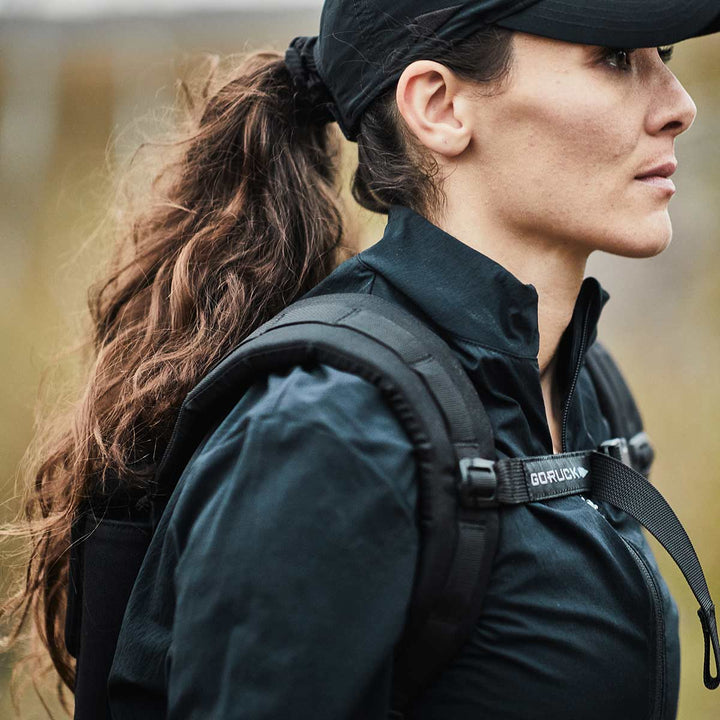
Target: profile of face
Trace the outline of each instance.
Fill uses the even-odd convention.
[[[483,95],[442,66],[442,79],[435,75],[436,96],[430,94],[433,73],[426,73],[427,93],[408,94],[413,74],[398,89],[398,103],[412,130],[435,153],[445,171],[447,193],[454,205],[472,203],[485,225],[524,240],[569,249],[586,256],[597,249],[628,257],[649,257],[660,253],[671,241],[672,227],[668,209],[673,193],[667,182],[636,179],[659,165],[675,162],[675,138],[691,126],[697,113],[693,101],[666,64],[664,48],[642,48],[629,52],[564,42],[516,32],[511,73],[502,92]]]

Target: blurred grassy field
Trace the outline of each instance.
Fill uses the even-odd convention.
[[[172,103],[174,78],[193,53],[208,51],[227,53],[268,44],[282,51],[294,35],[316,33],[315,12],[183,17],[56,25],[18,21],[0,24],[0,367],[2,371],[0,430],[0,519],[7,520],[17,509],[16,475],[19,461],[31,437],[33,411],[42,372],[85,324],[85,293],[107,248],[86,241],[104,211],[107,195],[106,162],[116,157],[108,142],[117,137],[119,153],[130,151],[137,136],[129,122],[142,117],[145,131],[153,128],[152,113]],[[697,548],[715,595],[720,597],[720,557],[717,552],[720,503],[720,377],[716,369],[720,347],[720,201],[720,41],[717,36],[680,44],[671,66],[694,97],[700,112],[695,127],[678,141],[678,194],[671,205],[676,234],[669,249],[657,258],[640,261],[598,256],[591,259],[588,273],[597,276],[612,296],[601,321],[600,336],[618,357],[637,396],[658,453],[653,478],[684,523]],[[682,675],[680,720],[714,720],[720,716],[720,694],[703,689],[701,679],[702,640],[694,599],[679,572],[660,547],[655,553],[681,609]],[[361,210],[349,200],[348,204],[362,247],[380,237],[385,220]],[[14,658],[0,655],[0,717],[10,717],[6,677]],[[46,390],[52,398],[61,380],[72,378],[75,366],[66,360]],[[36,701],[27,698],[23,718],[46,717]],[[3,584],[18,573],[17,562],[7,559],[1,569]],[[346,190],[356,146],[346,145]]]

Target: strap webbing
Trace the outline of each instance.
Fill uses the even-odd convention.
[[[679,567],[700,605],[698,613],[702,625],[704,637],[704,684],[709,689],[716,689],[720,683],[720,647],[714,606],[701,565],[693,546],[684,528],[672,509],[659,492],[646,478],[615,458],[593,451],[591,458],[592,493],[594,497],[605,501],[621,509],[642,524],[663,546]],[[715,666],[715,677],[710,672],[710,648],[712,644]]]
[[[606,502],[625,512],[645,527],[662,545],[679,567],[700,605],[698,612],[704,635],[704,684],[709,690],[720,686],[720,647],[714,606],[702,568],[691,541],[677,516],[660,493],[642,474],[610,453],[620,453],[619,446],[611,441],[601,446],[602,451],[585,451],[534,457],[503,459],[494,463],[480,458],[461,462],[461,502],[468,508],[521,504],[588,492],[595,498]],[[710,648],[714,654],[715,676],[711,673]]]
[[[494,463],[498,482],[497,500],[502,504],[520,504],[561,497],[585,492],[591,489],[590,469],[590,457],[588,451],[575,452],[533,457],[504,459]]]
[[[488,581],[497,543],[499,522],[498,513],[486,510],[480,513],[461,512],[458,522],[457,547],[451,570],[441,596],[441,602],[437,603],[415,632],[407,633],[396,649],[392,694],[392,710],[390,717],[401,720],[410,703],[441,669],[449,664],[467,637],[479,614]]]

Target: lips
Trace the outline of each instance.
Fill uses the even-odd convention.
[[[672,160],[654,167],[636,176],[636,179],[645,179],[654,177],[669,178],[674,174],[678,166],[677,161]]]
[[[636,179],[646,185],[667,194],[672,195],[676,192],[676,188],[670,177],[676,170],[678,165],[676,160],[674,159],[658,165],[636,176]]]

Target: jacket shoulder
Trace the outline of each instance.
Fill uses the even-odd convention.
[[[183,473],[175,520],[184,525],[182,508],[191,509],[202,505],[213,492],[230,492],[250,474],[267,476],[267,483],[291,483],[313,471],[325,473],[331,482],[343,482],[342,477],[370,470],[369,474],[387,484],[395,497],[409,515],[413,514],[416,500],[414,448],[403,427],[383,398],[380,389],[356,375],[325,365],[310,367],[296,366],[285,372],[270,374],[254,383],[203,443]],[[284,468],[282,476],[273,474],[276,467]]]

